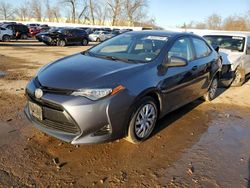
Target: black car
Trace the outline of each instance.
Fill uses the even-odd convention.
[[[10,29],[13,31],[13,35],[12,38],[19,39],[27,39],[29,35],[29,29],[26,25],[14,23],[5,23],[7,24],[3,24],[1,27],[5,28]]]
[[[174,110],[203,96],[208,102],[215,98],[220,74],[221,64],[220,55],[202,38],[193,34],[150,31],[141,31],[139,32],[129,32],[119,35],[101,43],[84,52],[63,58],[43,67],[27,86],[26,91],[28,102],[25,112],[30,121],[39,129],[48,134],[73,144],[96,143],[108,141],[121,138],[125,138],[132,143],[138,143],[148,138],[157,124],[157,120]]]
[[[35,36],[40,41],[46,43],[44,44],[55,46],[55,45],[60,46],[70,45],[75,44],[81,44],[85,46],[88,45],[89,42],[88,35],[85,31],[81,29],[69,28],[61,28],[57,29],[53,29],[53,30],[46,33],[41,33]]]

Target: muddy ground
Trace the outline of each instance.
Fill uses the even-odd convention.
[[[87,48],[82,46],[56,47],[49,47],[34,41],[18,41],[7,43],[0,43],[0,187],[236,187],[250,187],[250,94],[250,80],[239,88],[220,89],[218,97],[212,103],[207,103],[200,100],[195,101],[169,114],[160,121],[152,137],[148,140],[138,145],[133,145],[123,140],[105,144],[73,146],[46,135],[34,128],[26,119],[23,112],[23,108],[25,104],[24,89],[28,81],[42,65],[67,55],[82,51]]]

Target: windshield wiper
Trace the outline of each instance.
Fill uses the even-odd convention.
[[[126,59],[128,58],[121,58],[113,56],[102,55],[93,53],[89,51],[86,51],[82,53],[84,53],[84,54],[95,57],[100,58],[101,58],[114,61],[121,61],[129,63],[145,63],[144,61],[140,60]]]

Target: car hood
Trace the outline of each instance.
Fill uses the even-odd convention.
[[[80,53],[70,56],[66,57],[55,62],[47,65],[39,72],[37,76],[39,81],[41,85],[46,87],[58,89],[69,89],[74,90],[84,88],[112,87],[114,85],[120,84],[121,81],[128,78],[134,73],[135,69],[133,68],[142,66],[144,64],[135,64],[103,59],[94,57],[87,56]]]
[[[240,57],[241,59],[241,56],[245,53],[241,52],[233,51],[225,49],[220,49],[219,52],[223,59],[223,64],[233,64],[237,62],[237,60],[238,62]]]

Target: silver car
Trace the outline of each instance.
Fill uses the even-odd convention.
[[[12,30],[6,28],[0,27],[0,41],[6,41],[4,42],[10,41],[11,37],[13,34]]]
[[[218,46],[219,48],[219,52],[222,58],[222,65],[223,63],[222,72],[222,78],[225,84],[225,85],[229,86],[230,84],[233,86],[241,86],[245,81],[246,77],[250,72],[250,33],[238,32],[219,32],[217,33],[213,33],[205,35],[204,38],[213,46]]]

